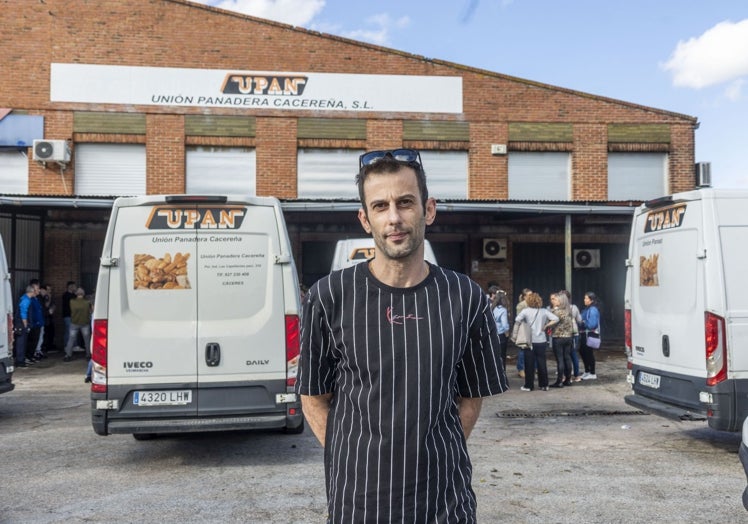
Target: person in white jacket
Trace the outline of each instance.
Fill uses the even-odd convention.
[[[515,319],[515,323],[529,323],[532,331],[532,346],[524,349],[525,365],[526,370],[533,370],[537,361],[539,388],[544,391],[548,391],[549,385],[546,358],[547,342],[546,329],[556,324],[559,320],[558,316],[543,307],[542,299],[539,294],[533,292],[526,297],[527,307],[523,309]],[[525,377],[525,384],[521,387],[521,391],[532,391],[534,387],[534,373],[526,372]]]

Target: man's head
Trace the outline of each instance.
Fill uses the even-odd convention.
[[[78,287],[75,292],[76,297],[78,298],[82,298],[85,296],[85,292],[83,288],[82,287]]]
[[[418,153],[412,150],[396,150],[392,152],[375,152],[362,155],[360,172],[356,179],[363,207],[359,210],[359,219],[365,231],[373,236],[379,258],[404,260],[412,256],[423,260],[423,247],[426,225],[432,224],[436,213],[436,204],[434,199],[428,197],[423,169],[418,159]],[[398,159],[399,152],[408,151],[408,155],[402,155],[402,160]]]
[[[369,175],[398,172],[403,166],[411,167],[415,174],[422,203],[425,208],[428,197],[428,192],[425,172],[421,160],[419,151],[411,149],[397,149],[389,150],[370,151],[360,156],[359,160],[360,168],[355,180],[358,187],[359,196],[362,206],[366,212],[364,185]]]
[[[68,292],[70,293],[74,293],[76,288],[76,285],[74,281],[68,281],[66,287]]]

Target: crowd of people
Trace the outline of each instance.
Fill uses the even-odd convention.
[[[14,310],[14,354],[16,368],[25,368],[33,365],[48,357],[48,353],[58,351],[55,342],[55,316],[57,308],[52,286],[48,284],[42,285],[38,279],[31,279],[19,299]],[[90,360],[90,341],[91,335],[92,301],[86,298],[85,290],[73,281],[69,281],[61,298],[62,305],[61,310],[64,327],[63,342],[64,355],[63,361],[68,362],[73,360],[75,349],[84,352]],[[86,375],[86,382],[90,381],[90,375]]]
[[[539,294],[528,288],[522,289],[515,311],[514,324],[510,333],[509,310],[510,306],[506,292],[496,285],[491,285],[487,290],[501,343],[501,357],[506,370],[509,339],[517,349],[516,369],[519,377],[525,379],[520,391],[534,391],[537,374],[537,387],[542,391],[570,386],[577,382],[597,379],[595,364],[595,350],[599,348],[600,336],[600,319],[599,300],[594,292],[589,291],[584,294],[584,306],[581,311],[576,305],[571,303],[571,294],[567,289],[550,294],[548,306],[544,307],[543,300]],[[550,383],[546,355],[549,347],[556,360],[556,380]],[[518,332],[523,325],[529,326],[532,340],[516,344]],[[580,368],[580,355],[583,363],[583,374]]]

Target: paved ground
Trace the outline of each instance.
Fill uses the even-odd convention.
[[[99,437],[91,429],[87,386],[83,383],[84,359],[65,364],[57,354],[41,365],[16,373],[17,390],[0,396],[0,478],[0,523],[171,522],[302,523],[325,522],[325,499],[321,449],[309,431],[297,436],[266,432],[189,435],[139,442],[126,435]],[[725,523],[748,521],[740,499],[746,480],[737,456],[740,435],[712,431],[703,423],[680,423],[638,413],[621,400],[627,391],[625,359],[620,351],[599,351],[599,379],[561,390],[520,392],[520,381],[510,364],[511,391],[487,400],[469,443],[474,466],[473,484],[479,501],[479,515],[481,523],[627,523],[676,522]]]

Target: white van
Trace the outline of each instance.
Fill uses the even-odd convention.
[[[289,433],[303,432],[302,413],[294,388],[299,347],[299,286],[284,219],[278,199],[265,197],[195,196],[174,195],[119,198],[114,202],[103,249],[95,299],[92,344],[92,425],[97,434],[129,433],[142,440],[156,434],[283,427]]]
[[[748,190],[699,189],[651,201],[637,208],[633,220],[627,265],[625,296],[626,349],[629,354],[629,379],[634,393],[625,398],[627,403],[653,413],[677,419],[707,419],[711,428],[737,432],[748,414],[748,273],[745,268],[748,257]]]
[[[331,271],[342,269],[372,258],[375,254],[375,244],[372,237],[339,240],[336,245]],[[432,248],[428,240],[424,240],[424,258],[431,263],[436,265],[436,259]]]
[[[10,275],[2,237],[0,237],[0,315],[3,315],[0,319],[0,393],[8,392],[13,390],[15,386],[12,382],[12,378],[15,368],[15,362],[13,352],[14,335],[13,332],[13,300],[10,282]]]

